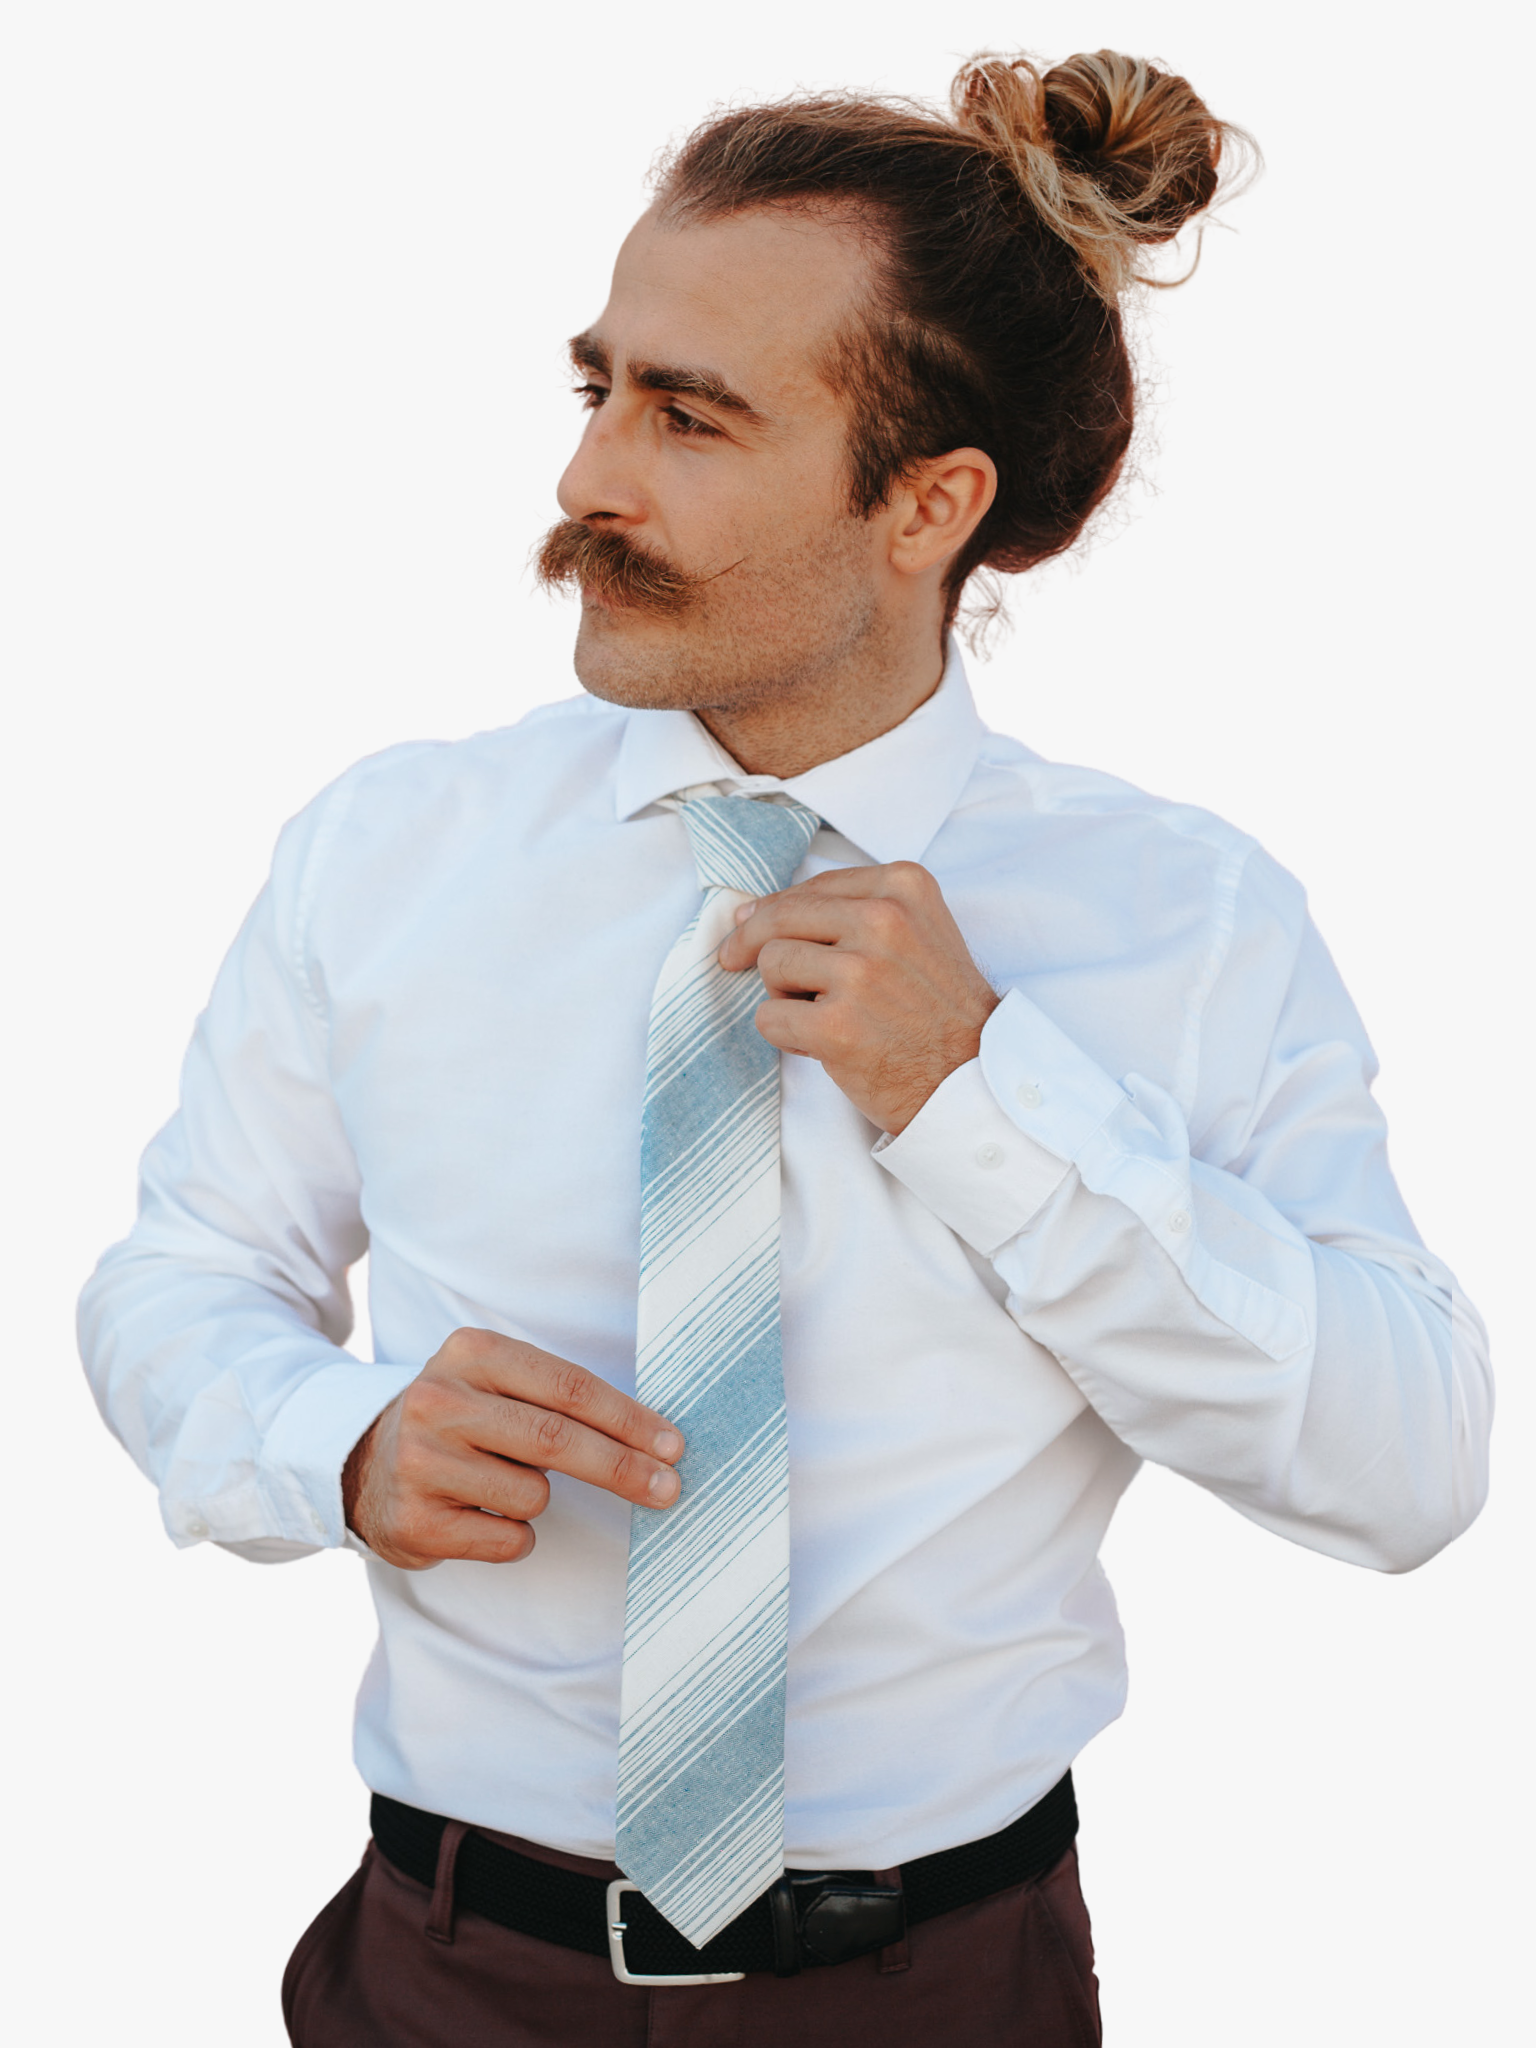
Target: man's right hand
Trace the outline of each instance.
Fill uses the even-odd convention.
[[[673,1468],[684,1447],[682,1435],[660,1416],[581,1367],[538,1348],[488,1331],[465,1327],[454,1332],[411,1384],[378,1417],[347,1459],[342,1486],[347,1523],[377,1557],[404,1569],[425,1569],[445,1559],[512,1562],[529,1555],[535,1540],[531,1522],[548,1505],[548,1470],[557,1470],[646,1507],[663,1508],[676,1501],[681,1483]]]

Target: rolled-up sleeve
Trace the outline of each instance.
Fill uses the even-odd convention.
[[[953,1073],[901,1135],[876,1147],[881,1164],[997,1269],[1018,1325],[1056,1357],[1100,1416],[1130,1448],[1197,1481],[1264,1526],[1327,1554],[1383,1570],[1407,1570],[1432,1556],[1473,1520],[1485,1497],[1492,1396],[1485,1331],[1451,1274],[1420,1242],[1389,1171],[1370,1046],[1332,962],[1300,904],[1291,909],[1272,863],[1255,862],[1252,888],[1235,899],[1217,973],[1201,1007],[1197,1065],[1185,1090],[1132,1073],[1112,1077],[1018,989],[1008,992],[984,1030],[979,1058]]]
[[[82,1357],[103,1418],[158,1488],[165,1527],[179,1545],[212,1540],[269,1561],[346,1542],[339,1478],[349,1448],[420,1367],[362,1361],[343,1349],[353,1322],[345,1274],[367,1249],[357,1165],[328,1082],[325,1001],[304,966],[303,917],[316,869],[346,807],[345,778],[290,824],[280,840],[270,877],[224,963],[184,1062],[179,1111],[151,1144],[143,1160],[139,1217],[128,1239],[107,1252],[81,1296],[79,1326]]]

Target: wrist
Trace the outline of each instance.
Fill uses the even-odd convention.
[[[974,1013],[947,1036],[944,1044],[916,1086],[880,1121],[888,1137],[895,1138],[916,1118],[950,1077],[979,1057],[984,1027],[1002,999],[987,985],[985,999],[976,1006]]]
[[[344,1464],[341,1477],[341,1492],[344,1520],[347,1527],[367,1541],[365,1533],[357,1524],[357,1509],[371,1459],[373,1444],[379,1418],[376,1418],[350,1451]]]

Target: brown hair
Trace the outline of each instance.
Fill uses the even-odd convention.
[[[963,66],[952,87],[950,120],[913,103],[838,94],[726,111],[700,127],[660,166],[657,204],[670,220],[710,219],[762,204],[828,210],[874,230],[882,245],[881,284],[854,330],[839,338],[825,372],[849,402],[850,504],[856,514],[871,516],[918,463],[956,447],[977,446],[992,456],[999,474],[998,496],[949,574],[949,617],[974,570],[1023,571],[1069,547],[1116,483],[1132,434],[1135,384],[1119,306],[1147,245],[1169,241],[1215,198],[1222,159],[1258,158],[1247,136],[1214,118],[1184,79],[1117,52],[1098,51],[1041,71],[1026,57],[978,56]]]

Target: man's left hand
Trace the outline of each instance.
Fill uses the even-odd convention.
[[[724,968],[739,972],[756,965],[768,992],[755,1018],[762,1037],[781,1050],[816,1058],[863,1115],[892,1135],[902,1131],[948,1074],[978,1055],[982,1027],[1000,999],[975,965],[934,878],[915,862],[834,870],[744,907],[718,956]]]

